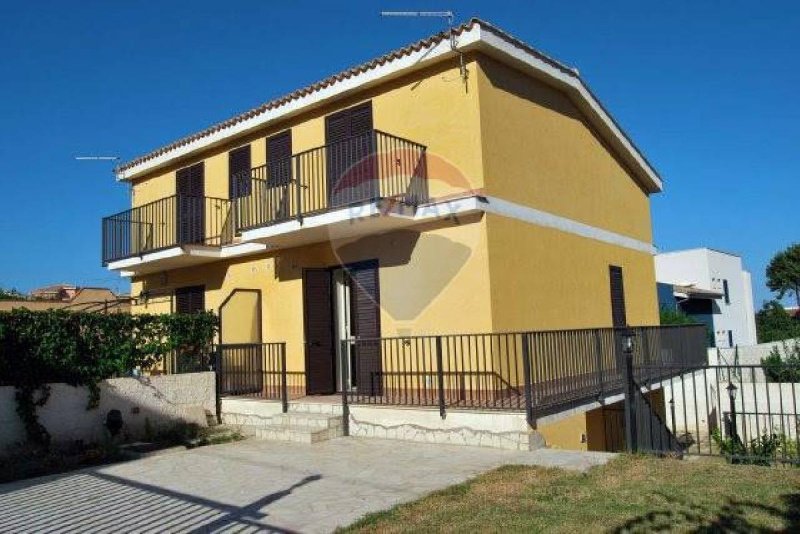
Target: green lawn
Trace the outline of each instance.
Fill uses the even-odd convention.
[[[499,531],[596,532],[600,531],[645,532],[664,530],[716,532],[787,531],[800,532],[800,468],[780,467],[734,466],[717,459],[674,460],[622,455],[608,464],[583,474],[554,469],[518,466],[507,466],[413,502],[385,512],[370,515],[348,528],[344,532]]]

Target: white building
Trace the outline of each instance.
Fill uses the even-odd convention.
[[[741,256],[706,248],[699,248],[658,254],[655,258],[656,278],[659,283],[672,285],[674,297],[678,308],[708,325],[712,331],[715,346],[722,348],[755,345],[757,341],[751,275],[743,269]]]

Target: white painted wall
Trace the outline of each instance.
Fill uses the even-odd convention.
[[[206,426],[206,413],[216,414],[215,377],[213,372],[187,374],[131,378],[119,378],[106,380],[100,383],[101,393],[99,407],[87,411],[88,393],[85,388],[59,384],[51,384],[51,395],[45,406],[38,410],[39,420],[50,433],[54,443],[67,443],[81,440],[87,443],[103,441],[107,435],[104,425],[105,417],[110,410],[117,409],[121,411],[124,423],[122,434],[135,440],[143,437],[147,420],[153,431],[182,422]],[[16,413],[15,387],[5,386],[0,388],[0,450],[25,440],[24,428]]]
[[[740,256],[705,248],[657,254],[655,258],[656,278],[658,282],[685,285],[693,284],[700,289],[723,291],[723,281],[727,280],[730,303],[726,303],[724,298],[717,299],[715,312],[713,318],[716,346],[724,348],[737,345],[744,346],[755,345],[757,341],[751,276],[743,267]],[[728,331],[733,332],[733,344],[729,344]]]

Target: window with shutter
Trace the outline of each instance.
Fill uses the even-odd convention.
[[[251,191],[250,171],[251,169],[251,148],[249,144],[229,152],[229,198],[233,199],[249,195]]]
[[[272,136],[267,139],[267,159],[269,172],[268,179],[270,185],[284,185],[290,182],[292,178],[291,158],[292,156],[292,146],[291,129],[279,134]]]
[[[371,160],[374,151],[373,130],[373,117],[371,101],[346,109],[326,117],[326,159],[329,193],[329,201],[332,206],[344,205],[367,200],[373,200],[377,198],[376,168]]]
[[[612,323],[614,327],[623,327],[627,325],[624,289],[623,274],[622,268],[618,266],[609,266],[610,294],[611,301]]]
[[[204,294],[205,290],[204,286],[189,286],[175,289],[176,313],[182,314],[197,313],[205,310]]]
[[[176,209],[177,243],[181,245],[188,244],[203,243],[205,239],[204,180],[204,163],[202,162],[176,171],[176,181],[177,203]]]

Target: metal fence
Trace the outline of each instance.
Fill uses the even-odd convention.
[[[448,408],[503,410],[525,410],[531,423],[537,416],[605,396],[622,393],[624,385],[621,345],[623,332],[630,330],[636,338],[634,360],[640,364],[657,363],[673,366],[669,372],[663,368],[639,370],[638,378],[651,381],[704,366],[707,362],[704,326],[690,326],[615,328],[508,333],[397,337],[343,341],[341,368],[345,370],[347,387],[343,393],[344,403],[410,406],[438,406],[443,417]]]
[[[298,153],[288,158],[257,167],[233,177],[237,231],[246,230],[324,212],[332,209],[380,199],[392,199],[407,205],[415,205],[428,200],[426,158],[426,146],[375,129],[363,134]]]
[[[659,406],[654,409],[679,444],[681,454],[723,456],[736,463],[775,464],[800,464],[800,413],[797,408],[800,383],[772,381],[762,365],[710,365],[703,368],[688,371],[677,366],[651,363],[633,365],[633,376],[662,376],[660,380],[643,381],[640,377],[632,380],[633,387],[651,395],[662,396]],[[647,436],[641,436],[632,443],[626,443],[626,448],[642,452],[665,453],[663,446],[649,442]],[[794,371],[800,371],[796,366],[785,364]]]
[[[174,195],[103,218],[102,223],[102,259],[104,266],[110,262],[172,247],[191,244],[219,246],[232,242],[234,230],[234,222],[230,216],[230,201],[226,199],[180,195]]]

